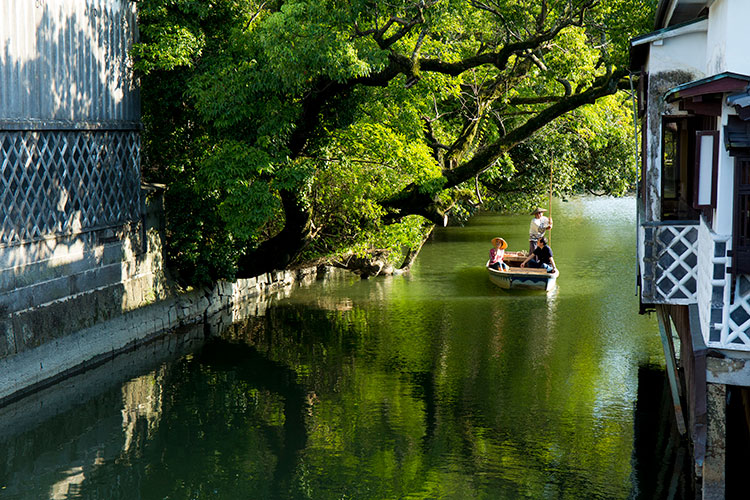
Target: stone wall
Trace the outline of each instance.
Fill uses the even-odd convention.
[[[146,186],[146,212],[141,222],[120,230],[85,234],[67,241],[58,239],[15,248],[10,251],[15,257],[5,255],[0,268],[0,407],[104,362],[119,354],[159,338],[181,326],[203,323],[207,335],[243,318],[263,313],[273,295],[295,283],[309,282],[333,270],[326,268],[274,272],[235,282],[220,282],[209,288],[180,292],[170,285],[164,273],[162,253],[163,215],[162,191],[156,186]]]
[[[167,296],[166,281],[163,270],[161,254],[161,239],[163,215],[161,191],[152,187],[144,189],[147,200],[145,214],[139,221],[118,227],[86,232],[74,235],[53,237],[3,248],[0,252],[0,358],[16,355],[123,313]]]

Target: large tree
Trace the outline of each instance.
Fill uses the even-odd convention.
[[[372,249],[401,247],[411,256],[431,224],[445,224],[449,216],[461,217],[489,197],[494,205],[509,206],[520,200],[534,201],[555,157],[563,180],[557,190],[622,191],[632,171],[621,130],[628,120],[615,93],[628,86],[627,39],[647,28],[654,0],[394,0],[386,3],[369,0],[142,0],[139,4],[142,42],[136,49],[137,68],[142,72],[146,134],[145,176],[169,183],[170,255],[178,261],[184,281],[195,282],[223,277],[248,276],[287,266],[302,255],[361,255]]]

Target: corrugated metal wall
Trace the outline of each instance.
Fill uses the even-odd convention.
[[[133,79],[129,50],[137,36],[135,1],[127,0],[0,0],[0,248],[48,238],[52,235],[67,235],[121,226],[141,219],[143,208],[140,187],[140,107],[138,90]]]
[[[81,127],[83,122],[104,125],[108,122],[116,129],[124,125],[110,122],[137,122],[141,114],[137,88],[133,83],[129,50],[137,36],[136,19],[136,3],[130,0],[0,0],[0,129],[58,128]]]

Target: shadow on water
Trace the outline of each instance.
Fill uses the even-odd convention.
[[[217,372],[231,372],[241,381],[255,389],[268,391],[283,397],[283,413],[284,419],[282,436],[277,437],[276,433],[266,432],[267,441],[275,443],[276,455],[276,465],[271,479],[270,498],[286,498],[297,468],[299,452],[304,449],[307,442],[307,428],[304,415],[309,407],[307,391],[297,381],[298,374],[285,365],[271,360],[259,353],[255,348],[244,343],[232,342],[228,343],[218,339],[208,343],[201,352],[199,362],[205,367]]]
[[[747,474],[747,466],[750,462],[750,388],[746,388],[728,385],[726,429],[727,436],[726,459],[727,468],[726,473],[726,499],[748,499],[747,485],[745,481]]]
[[[298,374],[283,363],[273,361],[248,344],[216,338],[204,343],[200,327],[189,331],[189,350],[141,348],[87,373],[79,375],[52,390],[3,408],[0,414],[0,499],[91,499],[100,498],[129,500],[167,498],[245,498],[244,492],[254,492],[256,498],[290,498],[300,454],[308,442],[306,417],[309,409],[309,393],[297,382]]]
[[[669,386],[663,367],[643,366],[638,369],[638,395],[634,415],[633,488],[630,498],[640,500],[669,500],[694,498],[691,475],[691,460],[688,445],[685,439],[681,438],[676,428]]]

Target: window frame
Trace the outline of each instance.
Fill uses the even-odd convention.
[[[693,204],[694,208],[699,209],[715,209],[717,204],[717,189],[719,150],[719,131],[715,130],[700,130],[696,132],[696,143],[695,162]],[[706,203],[701,203],[700,194],[700,187],[702,182],[705,182],[701,175],[703,169],[701,163],[702,145],[703,137],[712,137],[712,149],[710,171],[710,190],[709,194],[710,200]]]
[[[706,124],[700,122],[701,117],[693,115],[662,115],[660,145],[661,143],[660,161],[660,220],[681,221],[698,221],[702,211],[694,207],[695,178],[694,176],[695,132],[712,128]],[[671,170],[671,178],[667,179],[667,137],[672,132],[674,139],[674,146]],[[668,187],[675,192],[671,196],[667,196]]]

